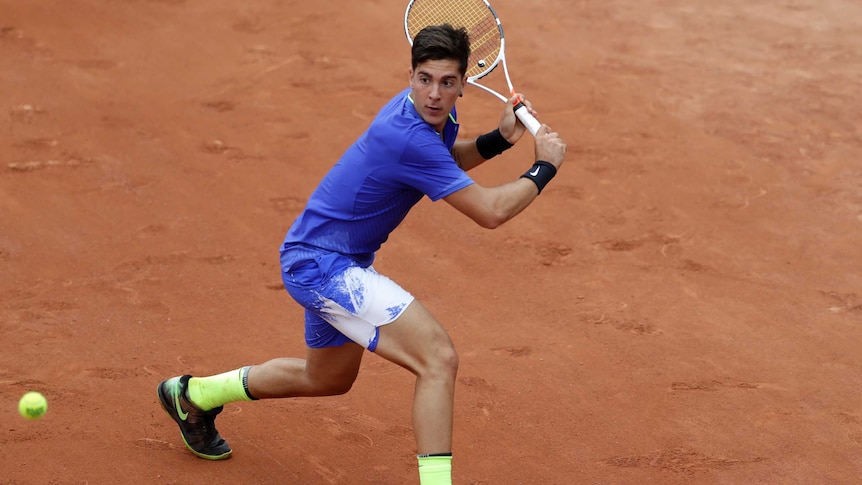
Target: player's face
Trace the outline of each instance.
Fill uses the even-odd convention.
[[[415,107],[420,116],[438,131],[442,131],[450,113],[462,91],[466,81],[459,71],[459,62],[455,60],[429,60],[410,70],[410,84]]]

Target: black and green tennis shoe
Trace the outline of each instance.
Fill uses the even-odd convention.
[[[221,460],[230,458],[232,451],[228,445],[220,436],[214,425],[215,417],[223,410],[221,406],[208,411],[203,411],[196,407],[187,397],[187,388],[190,375],[184,375],[171,378],[160,383],[158,387],[158,395],[162,406],[169,416],[178,424],[185,444],[193,453],[199,457],[210,460]]]

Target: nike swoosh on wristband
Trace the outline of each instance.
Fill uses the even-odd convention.
[[[182,421],[186,421],[188,416],[188,412],[183,412],[183,410],[179,398],[179,390],[177,387],[173,387],[172,393],[174,396],[175,405],[178,415]]]
[[[541,167],[536,167],[534,171],[533,172],[529,172],[530,175],[535,177],[536,176],[537,176],[539,172]]]

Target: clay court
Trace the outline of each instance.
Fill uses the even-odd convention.
[[[854,0],[675,1],[494,0],[504,25],[512,80],[569,146],[567,162],[539,199],[520,216],[494,231],[482,229],[444,202],[421,201],[378,254],[375,266],[421,299],[449,331],[460,354],[454,437],[454,478],[458,484],[852,484],[862,480],[862,63],[862,6]],[[176,374],[206,375],[283,356],[304,356],[302,310],[282,288],[277,254],[281,239],[317,183],[388,99],[407,85],[409,50],[402,28],[405,0],[342,1],[100,0],[0,0],[0,484],[94,484],[107,483],[418,484],[410,415],[413,375],[369,353],[353,391],[339,397],[230,404],[218,419],[219,431],[235,450],[232,460],[211,463],[192,456],[156,400],[157,383]],[[463,136],[474,137],[496,127],[503,104],[470,87],[458,106]],[[533,163],[529,134],[517,147],[470,173],[483,186],[509,182]],[[27,421],[17,415],[17,400],[28,389],[44,392],[50,408],[43,420]]]

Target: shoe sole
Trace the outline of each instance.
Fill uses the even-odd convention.
[[[209,460],[214,461],[224,460],[230,458],[232,454],[232,450],[219,455],[208,455],[194,450],[187,442],[181,428],[182,424],[177,419],[171,411],[173,399],[169,391],[167,396],[165,395],[164,386],[163,386],[167,381],[162,382],[164,383],[160,383],[157,390],[161,406],[168,416],[180,426],[181,437],[188,450],[198,457]]]

